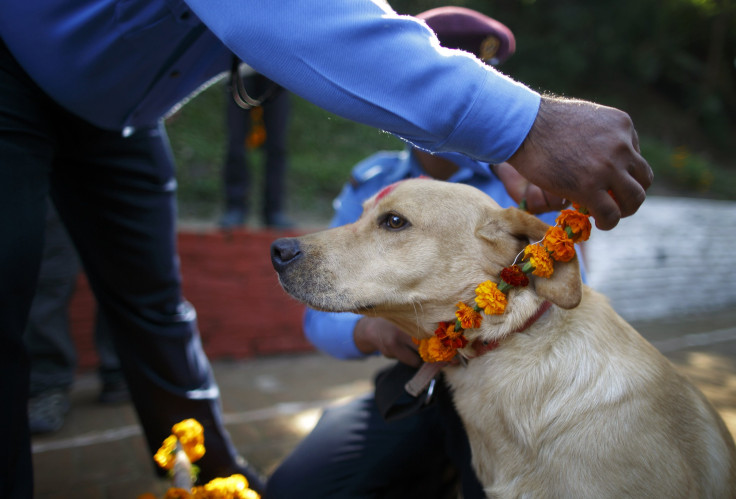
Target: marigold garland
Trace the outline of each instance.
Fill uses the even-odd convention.
[[[156,463],[162,468],[170,471],[173,467],[175,459],[175,455],[177,440],[176,436],[170,434],[164,441],[162,445],[155,454],[153,458]]]
[[[172,470],[176,457],[178,443],[191,463],[201,458],[205,453],[203,427],[196,419],[186,419],[172,426],[172,434],[165,439],[161,447],[154,456],[155,462],[161,467],[168,470]],[[203,486],[193,487],[189,490],[179,487],[170,487],[165,494],[164,499],[260,499],[260,495],[248,487],[248,481],[243,475],[235,474],[225,478],[215,478]],[[138,499],[153,497],[152,494],[144,494]]]
[[[465,329],[479,328],[482,321],[482,317],[478,311],[462,302],[458,302],[457,307],[456,316],[459,321],[462,328]]]
[[[570,261],[575,255],[574,243],[565,230],[558,226],[552,226],[547,232],[543,241],[543,245],[548,251],[554,260],[564,262]]]
[[[532,245],[528,245],[524,251],[524,259],[528,260],[527,264],[522,268],[524,272],[529,272],[540,277],[547,278],[553,274],[554,268],[553,261],[548,250],[539,244]]]
[[[562,227],[566,227],[567,233],[574,242],[583,241],[587,240],[590,236],[592,226],[588,215],[575,210],[568,210],[562,210],[556,220],[556,224]]]
[[[463,334],[463,328],[459,326],[457,331],[455,330],[457,323],[455,322],[447,323],[443,321],[435,332],[435,336],[439,339],[443,347],[457,349],[465,347],[467,344],[467,340]]]
[[[185,489],[176,487],[170,487],[166,492],[163,499],[190,499],[192,496],[190,492]]]
[[[478,286],[475,290],[476,295],[475,302],[480,309],[487,315],[499,315],[503,313],[507,304],[507,299],[506,294],[499,290],[497,283],[490,281],[485,281]]]
[[[501,278],[507,286],[516,287],[523,287],[528,285],[529,279],[522,269],[519,265],[514,265],[502,269],[500,276]],[[498,289],[501,289],[500,284]]]
[[[215,478],[205,485],[198,487],[192,488],[192,499],[257,499],[261,496],[249,488],[247,479],[242,474],[235,474],[225,478]]]
[[[181,421],[172,427],[172,434],[177,437],[182,446],[184,451],[191,462],[196,462],[205,454],[203,429],[202,425],[195,419],[189,419]]]
[[[487,315],[500,315],[504,313],[507,303],[508,292],[515,287],[524,287],[528,285],[530,273],[539,277],[548,278],[554,274],[554,261],[567,262],[573,259],[575,255],[574,244],[588,239],[592,228],[587,210],[573,202],[573,209],[563,210],[557,218],[555,226],[550,227],[542,241],[525,246],[522,257],[523,265],[513,264],[501,271],[499,284],[489,280],[482,283],[475,289],[476,296],[474,307],[461,302],[457,304],[456,322],[440,322],[432,337],[414,341],[424,362],[446,362],[454,359],[458,349],[465,347],[468,343],[463,331],[480,327],[483,318],[481,312]]]

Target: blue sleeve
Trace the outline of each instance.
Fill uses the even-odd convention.
[[[353,332],[356,324],[362,316],[358,314],[348,313],[336,313],[322,312],[307,308],[304,316],[303,327],[307,339],[319,350],[339,359],[353,359],[366,357],[367,356],[358,350],[353,339]],[[330,224],[331,227],[342,226],[356,221],[362,213],[362,198],[352,185],[347,183],[335,202],[335,214]]]
[[[186,0],[199,18],[236,54],[255,69],[295,93],[336,114],[395,134],[422,148],[437,152],[455,150],[480,160],[495,163],[508,159],[519,147],[535,120],[540,100],[537,93],[503,75],[465,52],[442,48],[434,35],[424,23],[408,16],[399,15],[376,0],[308,0],[275,2],[266,0]]]
[[[353,331],[361,315],[350,313],[332,313],[316,311],[308,308],[304,316],[303,327],[307,339],[321,351],[339,359],[353,359],[366,357],[367,356],[358,350],[353,339]]]

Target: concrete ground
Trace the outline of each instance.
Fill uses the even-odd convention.
[[[380,358],[351,362],[339,361],[320,354],[300,354],[268,357],[237,361],[215,361],[213,365],[221,388],[227,426],[237,446],[250,462],[268,474],[314,425],[324,407],[370,390],[372,374],[387,362]],[[83,498],[131,499],[147,491],[162,496],[168,483],[155,478],[135,415],[130,405],[104,406],[97,403],[98,381],[93,373],[80,376],[72,394],[73,406],[64,429],[54,435],[34,437],[33,453],[36,476],[36,498],[41,499]],[[635,323],[640,332],[659,348],[702,389],[724,417],[732,433],[736,435],[736,307],[729,307],[706,315]]]

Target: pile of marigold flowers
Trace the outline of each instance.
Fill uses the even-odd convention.
[[[475,289],[475,304],[471,306],[461,302],[457,304],[456,320],[448,322],[440,322],[432,337],[414,341],[418,346],[420,357],[426,362],[446,362],[454,359],[458,349],[465,347],[468,342],[464,334],[465,330],[480,327],[483,317],[481,313],[488,315],[502,315],[505,310],[509,291],[517,287],[526,287],[529,283],[529,274],[549,279],[554,273],[554,261],[567,262],[573,259],[576,254],[574,244],[589,239],[591,230],[590,215],[585,208],[573,204],[574,209],[563,210],[557,218],[555,226],[550,227],[541,241],[527,245],[523,252],[521,265],[515,263],[503,269],[500,274],[501,280],[498,284],[489,280],[482,283]]]
[[[162,468],[169,470],[173,480],[173,486],[169,488],[165,494],[163,499],[259,499],[260,495],[248,487],[248,481],[243,475],[235,474],[225,478],[216,478],[202,486],[191,487],[196,478],[199,470],[191,464],[201,458],[205,453],[203,429],[200,423],[194,419],[186,419],[172,426],[172,434],[166,438],[161,446],[154,456],[154,461]],[[142,495],[137,499],[158,499],[151,493]]]

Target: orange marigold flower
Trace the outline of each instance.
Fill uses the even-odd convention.
[[[449,322],[439,322],[438,326],[434,332],[434,335],[439,337],[445,335],[446,333],[447,328],[449,327],[451,323]]]
[[[203,429],[202,425],[195,419],[189,419],[181,421],[172,427],[172,432],[178,439],[182,446],[182,448],[191,462],[199,460],[205,453]]]
[[[507,302],[507,298],[505,294],[498,289],[497,284],[491,281],[485,281],[478,286],[475,290],[476,294],[475,303],[482,309],[486,315],[499,315],[504,312]]]
[[[500,276],[504,282],[512,286],[523,287],[527,286],[529,282],[528,276],[523,272],[520,266],[516,265],[512,265],[512,266],[502,269]]]
[[[163,499],[191,499],[192,495],[186,489],[171,487],[166,492]]]
[[[457,318],[460,322],[463,329],[471,329],[480,327],[482,321],[482,317],[474,308],[467,305],[465,303],[459,302],[457,305],[457,310],[455,314]]]
[[[419,347],[419,353],[422,359],[426,362],[438,362],[451,360],[456,355],[456,349],[447,347],[443,345],[441,340],[437,336],[433,336],[430,338],[420,340]]]
[[[543,244],[547,250],[551,253],[553,258],[558,261],[565,262],[570,261],[575,255],[575,250],[573,241],[569,238],[567,233],[560,227],[554,226],[549,228],[543,240]]]
[[[584,241],[589,239],[591,231],[591,224],[589,218],[589,216],[574,210],[563,210],[557,218],[556,223],[562,227],[568,226],[573,233],[573,242]]]
[[[530,263],[534,267],[533,274],[541,277],[548,278],[554,273],[553,261],[548,252],[545,248],[537,244],[527,246],[524,251],[524,259],[528,258]]]
[[[455,328],[455,322],[450,323],[442,322],[434,333],[437,338],[439,338],[444,347],[457,349],[465,347],[467,344],[467,340],[464,336],[462,330],[456,331]]]
[[[177,439],[175,435],[170,435],[165,440],[154,456],[153,459],[160,467],[168,470],[172,469],[174,464]]]

